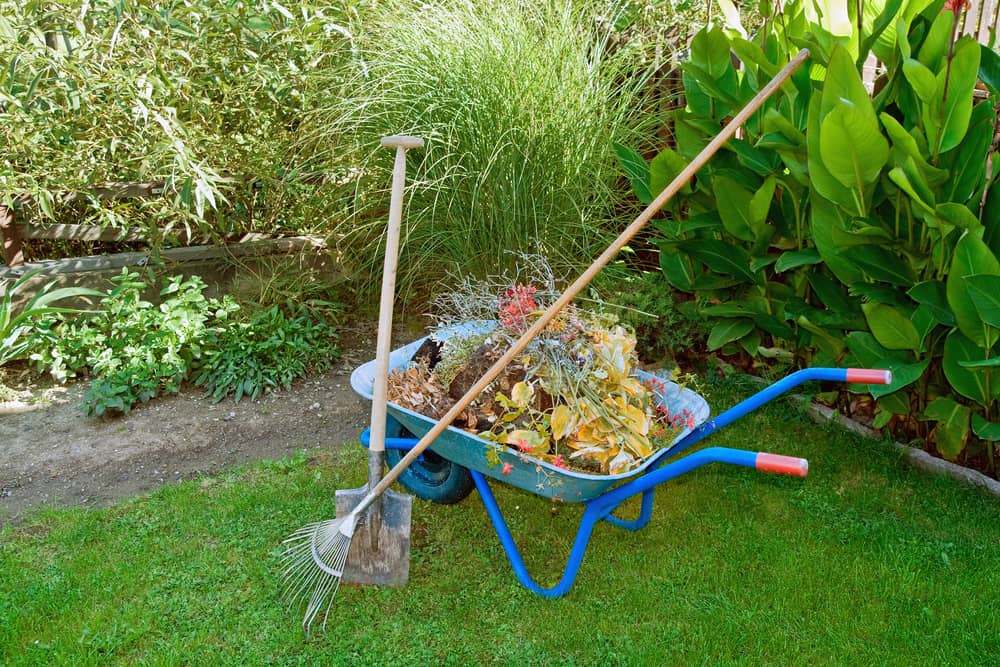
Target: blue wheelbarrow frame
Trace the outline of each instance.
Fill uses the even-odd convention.
[[[689,408],[697,424],[681,434],[673,445],[654,454],[636,469],[620,475],[594,475],[558,468],[510,449],[498,446],[452,426],[431,445],[431,451],[452,465],[467,468],[519,582],[528,589],[544,597],[553,598],[565,595],[573,586],[595,525],[601,521],[629,530],[639,530],[648,524],[652,516],[655,488],[661,484],[707,464],[721,463],[804,477],[808,472],[808,461],[802,458],[724,447],[708,447],[677,459],[679,453],[797,386],[810,381],[825,381],[876,384],[891,384],[891,372],[883,370],[829,368],[810,368],[797,371],[765,388],[713,418],[708,418],[708,406],[699,395],[668,382],[664,393],[657,396],[658,401],[671,407],[670,397]],[[489,484],[488,475],[533,493],[559,500],[582,503],[585,509],[562,576],[551,588],[540,585],[531,577]],[[389,416],[416,437],[386,437],[386,450],[404,451],[412,448],[436,421],[390,403]],[[354,370],[351,387],[363,397],[371,398],[372,361]],[[625,520],[612,514],[622,503],[636,495],[642,495],[638,517]],[[406,365],[424,338],[391,353],[390,367],[394,369]],[[512,463],[506,475],[502,467],[486,459],[487,448],[499,454],[502,462]],[[368,429],[361,434],[361,442],[367,447],[369,434]],[[399,480],[407,487],[405,478]]]

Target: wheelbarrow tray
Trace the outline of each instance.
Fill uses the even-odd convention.
[[[655,391],[655,400],[675,415],[687,409],[690,418],[668,447],[661,448],[648,457],[638,466],[626,472],[613,475],[592,474],[557,467],[546,461],[529,456],[512,448],[486,440],[474,434],[451,425],[431,444],[430,449],[443,458],[532,493],[566,502],[586,502],[600,495],[620,482],[642,474],[670,452],[671,448],[710,417],[709,406],[703,397],[690,389],[641,370],[635,374],[642,380],[653,378],[663,383],[665,389]],[[388,414],[418,439],[436,425],[436,420],[389,402]],[[356,368],[351,377],[352,388],[359,395],[370,400],[373,392],[375,363],[374,359]],[[405,368],[429,335],[393,351],[390,355],[390,371]],[[483,332],[492,326],[488,323],[470,323],[434,333],[433,338],[440,341],[451,335]],[[507,462],[512,466],[506,476],[502,471]]]

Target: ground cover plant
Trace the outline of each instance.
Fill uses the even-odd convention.
[[[26,354],[35,368],[61,382],[79,375],[92,377],[83,408],[88,415],[128,413],[134,405],[160,395],[177,393],[184,381],[193,381],[216,401],[231,395],[238,401],[245,395],[255,399],[263,392],[288,386],[295,378],[328,368],[338,357],[337,334],[331,322],[307,303],[251,309],[241,318],[241,307],[233,297],[209,298],[204,294],[206,284],[199,276],[169,278],[159,294],[159,306],[146,299],[147,283],[138,274],[125,269],[113,280],[114,286],[100,298],[97,310],[67,320],[63,313],[42,313],[31,323]]]
[[[518,586],[482,508],[474,498],[454,507],[415,502],[410,583],[404,589],[341,588],[324,635],[303,639],[298,616],[282,607],[278,582],[282,538],[303,520],[331,513],[333,489],[361,486],[366,474],[364,450],[358,446],[254,466],[179,485],[107,509],[42,511],[19,526],[4,528],[0,542],[0,651],[8,665],[48,663],[385,664],[639,665],[673,663],[881,663],[961,665],[986,663],[997,651],[996,562],[1000,554],[996,499],[907,468],[890,447],[807,421],[781,401],[714,435],[711,444],[750,448],[766,443],[768,450],[811,458],[809,478],[772,477],[742,468],[706,467],[660,489],[652,525],[637,534],[598,525],[575,588],[564,599],[544,600]],[[498,484],[497,495],[534,574],[549,582],[561,571],[577,524],[578,511]],[[713,406],[728,406],[751,391],[750,385],[731,379],[709,383],[705,390]]]
[[[902,438],[921,437],[939,454],[996,472],[997,413],[995,285],[1000,278],[996,226],[1000,218],[1000,183],[997,172],[997,105],[1000,101],[1000,59],[992,48],[969,37],[956,38],[957,5],[941,2],[865,3],[863,16],[853,4],[845,15],[814,16],[808,3],[786,3],[752,39],[734,23],[706,28],[693,39],[690,60],[682,65],[687,106],[674,117],[675,147],[665,149],[649,162],[622,148],[620,152],[641,194],[654,191],[710,140],[721,120],[738,108],[800,47],[809,46],[815,66],[803,70],[746,125],[743,137],[730,143],[671,205],[672,218],[659,224],[662,273],[673,288],[698,295],[707,302],[699,311],[712,321],[707,347],[727,353],[741,349],[754,356],[782,356],[813,365],[840,364],[891,368],[895,382],[870,392],[878,400],[873,422]],[[870,53],[885,64],[871,94],[865,88],[859,71]],[[975,101],[977,82],[990,91],[989,99]],[[732,51],[743,63],[739,71],[727,57]]]

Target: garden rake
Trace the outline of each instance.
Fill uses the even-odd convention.
[[[351,511],[341,517],[304,526],[285,541],[291,544],[286,555],[286,578],[293,601],[303,599],[311,592],[303,625],[307,633],[319,611],[324,610],[324,626],[341,578],[352,539],[360,518],[397,479],[504,369],[594,277],[711,158],[761,106],[808,58],[809,52],[804,48],[771,80],[673,180],[656,198],[562,294],[412,448]]]

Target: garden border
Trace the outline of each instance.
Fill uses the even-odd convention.
[[[806,414],[817,423],[832,422],[844,429],[872,440],[887,442],[905,459],[916,468],[939,475],[949,477],[965,484],[979,487],[994,496],[1000,497],[1000,481],[995,480],[977,471],[934,456],[920,449],[884,438],[880,432],[842,414],[834,409],[820,404],[805,396],[795,395],[790,399],[804,405]]]

